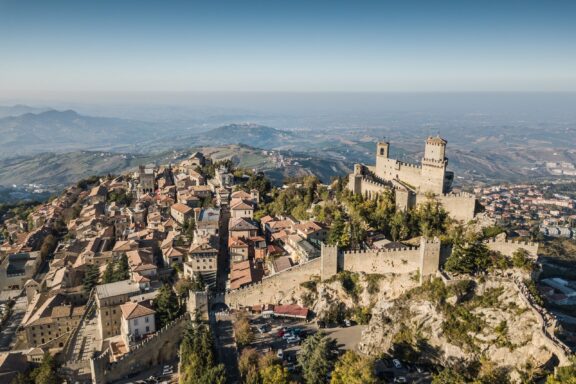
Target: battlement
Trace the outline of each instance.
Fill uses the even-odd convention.
[[[508,244],[517,245],[519,246],[524,245],[530,247],[534,247],[539,245],[535,242],[516,240],[505,239],[503,240],[498,239],[495,237],[492,238],[484,240],[484,243],[488,244],[493,243],[497,243]]]
[[[392,248],[388,249],[366,250],[356,250],[344,251],[343,254],[344,256],[351,255],[373,255],[377,256],[379,254],[395,253],[407,251],[417,251],[421,247],[411,246],[403,246],[405,247]]]
[[[475,199],[476,198],[475,195],[467,192],[461,192],[455,193],[449,192],[451,193],[446,193],[442,194],[443,197],[448,198],[471,198]]]
[[[285,275],[291,272],[294,272],[307,267],[314,263],[318,263],[320,260],[320,256],[304,263],[295,265],[291,267],[269,276],[264,277],[262,280],[230,291],[232,293],[239,293],[251,290],[260,287],[265,284],[270,280],[276,278],[281,275]]]
[[[396,162],[399,166],[404,167],[412,168],[417,169],[422,169],[422,167],[420,164],[416,164],[404,162],[399,160],[396,160]]]

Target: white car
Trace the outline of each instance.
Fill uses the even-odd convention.
[[[286,341],[288,344],[298,343],[300,342],[300,338],[297,336],[294,336],[287,338]]]
[[[402,367],[402,366],[401,362],[397,359],[393,359],[392,362],[395,368],[397,369],[401,369]]]
[[[284,356],[282,348],[281,350],[280,348],[277,352],[277,356],[279,359],[283,359]]]

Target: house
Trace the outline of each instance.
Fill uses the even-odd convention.
[[[126,252],[131,273],[136,273],[142,276],[145,276],[149,278],[155,277],[157,274],[157,267],[154,262],[154,258],[153,253],[151,249],[143,248],[140,248]]]
[[[311,243],[319,247],[321,243],[325,243],[327,239],[328,235],[328,229],[320,223],[313,221],[307,221],[294,225],[297,234],[298,234],[303,238],[307,240]]]
[[[193,210],[193,209],[186,205],[181,203],[176,203],[171,206],[171,215],[180,225],[184,225],[185,222],[189,221],[192,216]]]
[[[231,218],[246,218],[253,219],[254,210],[254,206],[252,202],[248,200],[233,198],[230,204],[230,208]]]
[[[233,290],[252,284],[256,282],[261,281],[263,275],[261,270],[255,269],[253,264],[251,260],[247,260],[237,263],[233,263],[230,275],[229,288]]]
[[[184,264],[184,277],[192,278],[197,275],[201,275],[203,282],[208,285],[215,284],[218,264],[219,246],[219,237],[212,236],[199,239],[192,244],[191,245],[188,252],[188,259]]]
[[[243,261],[248,260],[249,256],[249,251],[250,247],[247,241],[241,238],[229,238],[229,244],[228,244],[230,259],[231,263],[234,263]]]
[[[92,188],[88,196],[89,200],[90,200],[91,204],[101,203],[105,203],[107,198],[107,190],[103,185],[99,185]]]
[[[130,297],[140,294],[140,288],[139,284],[131,280],[124,280],[122,281],[99,285],[95,289],[95,300],[97,308],[97,324],[100,337],[103,339],[119,335],[121,330],[121,313],[120,306],[126,302],[130,301]]]
[[[245,218],[241,217],[242,218],[229,219],[229,236],[237,238],[248,238],[256,236],[258,232],[258,225],[250,219]]]
[[[155,324],[155,311],[152,309],[139,303],[127,302],[120,306],[121,316],[121,335],[128,351],[134,342],[137,342],[149,334],[155,333],[156,329]]]
[[[194,238],[202,238],[212,236],[216,236],[219,234],[220,218],[220,209],[216,208],[196,208],[194,211],[196,229],[195,227]]]

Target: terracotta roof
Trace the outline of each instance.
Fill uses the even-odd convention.
[[[241,239],[233,237],[230,237],[228,243],[229,248],[238,248],[240,247],[245,248],[249,247],[249,244]]]
[[[251,203],[244,200],[238,199],[233,199],[230,205],[230,209],[235,210],[253,210],[254,208],[252,204]]]
[[[303,319],[307,318],[308,313],[308,309],[295,304],[290,304],[288,305],[276,305],[274,308],[274,314],[277,316],[281,316],[299,318],[303,318]]]
[[[232,193],[231,196],[233,198],[247,199],[251,199],[252,197],[252,195],[242,190],[240,190]]]
[[[324,229],[320,224],[313,221],[308,221],[295,225],[296,229],[299,230],[304,233],[307,234],[313,233],[321,230]]]
[[[233,263],[233,264],[230,276],[230,289],[237,289],[245,285],[250,284],[254,282],[254,273],[252,265],[249,259],[241,262]]]
[[[192,208],[184,204],[180,203],[176,203],[172,205],[171,209],[175,210],[183,214],[186,214],[192,211]]]
[[[232,231],[255,230],[259,229],[257,228],[259,227],[249,220],[245,218],[234,218],[236,219],[231,219],[229,222],[229,230]]]
[[[122,317],[127,320],[149,315],[154,315],[155,313],[154,309],[149,308],[137,303],[132,302],[128,302],[120,306],[122,313]]]

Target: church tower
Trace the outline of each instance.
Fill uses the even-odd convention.
[[[445,177],[448,160],[445,156],[447,141],[437,136],[435,137],[429,137],[426,141],[424,155],[422,162],[422,182],[420,192],[424,193],[429,192],[436,194],[441,194],[445,192]]]

